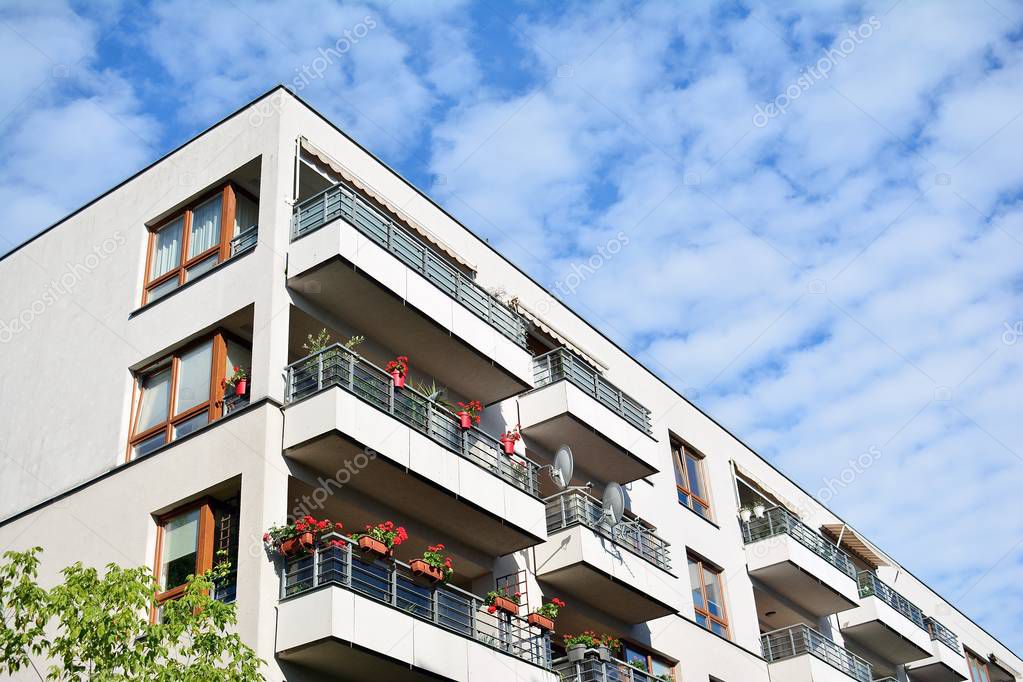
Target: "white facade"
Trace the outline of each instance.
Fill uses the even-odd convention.
[[[239,512],[229,530],[238,546],[236,593],[240,633],[268,662],[267,679],[388,679],[524,680],[593,679],[619,666],[588,655],[576,665],[548,653],[546,638],[519,618],[493,616],[475,602],[507,575],[527,593],[520,616],[554,595],[570,602],[557,621],[558,634],[590,629],[615,635],[629,646],[619,656],[645,655],[682,682],[731,682],[894,679],[906,682],[968,679],[965,651],[987,662],[992,680],[1023,680],[1023,661],[853,530],[841,529],[842,550],[823,529],[844,523],[288,91],[278,87],[0,260],[0,390],[6,401],[0,420],[0,548],[45,547],[42,578],[51,582],[68,563],[155,565],[163,515],[196,499],[230,500]],[[429,544],[444,542],[458,571],[447,593],[413,590],[394,577],[381,577],[393,597],[353,579],[376,580],[366,566],[342,553],[335,583],[322,571],[281,588],[282,561],[262,551],[263,530],[303,512],[344,520],[347,530],[390,518],[405,525],[411,538],[396,554],[405,564]],[[209,425],[138,458],[130,456],[142,369],[217,331],[252,350],[247,399]],[[229,180],[258,198],[258,241],[171,294],[143,306],[150,229]],[[486,405],[479,428],[463,432],[441,411],[390,387],[387,375],[375,370],[397,355],[410,356],[411,382],[444,386],[449,400],[481,399]],[[719,574],[727,636],[701,626],[688,559]],[[710,519],[679,503],[672,442],[699,454]],[[394,224],[361,223],[347,207],[320,194],[327,220],[317,220],[311,200],[332,182]],[[304,340],[324,327],[337,339],[365,335],[355,357],[344,351],[305,360]],[[627,522],[611,530],[593,509],[608,483],[625,483]],[[561,496],[545,468],[562,442],[575,451],[574,487]],[[519,423],[523,433],[512,457],[499,453],[494,438]],[[772,509],[744,524],[735,510],[758,499]],[[655,679],[623,668],[618,679]],[[516,298],[528,312],[522,315],[503,305]]]

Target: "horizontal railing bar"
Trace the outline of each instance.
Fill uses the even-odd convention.
[[[778,506],[767,510],[762,518],[753,518],[742,524],[744,544],[751,544],[772,537],[784,534],[788,535],[838,569],[852,579],[856,579],[856,568],[848,554],[816,532],[785,508]]]

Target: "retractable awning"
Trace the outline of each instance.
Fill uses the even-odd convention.
[[[888,566],[889,564],[873,546],[855,531],[846,524],[822,524],[822,532],[832,538],[841,547],[859,558],[876,569],[881,566]]]
[[[353,172],[328,154],[318,148],[303,137],[299,139],[302,154],[307,155],[323,166],[329,169],[345,182],[387,211],[394,218],[425,241],[465,268],[475,272],[475,266],[466,260],[434,234],[389,201]]]
[[[538,315],[523,304],[517,297],[511,300],[512,307],[520,314],[543,332],[551,337],[567,349],[585,361],[600,373],[609,367],[583,350],[564,334],[552,327]]]

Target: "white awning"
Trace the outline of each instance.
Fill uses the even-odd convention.
[[[888,566],[889,562],[883,558],[882,553],[854,530],[846,525],[840,524],[823,524],[822,529],[825,534],[835,540],[839,546],[858,557],[866,563],[876,568],[880,566]]]
[[[299,138],[302,152],[311,156],[319,163],[331,170],[347,183],[388,211],[404,225],[424,240],[464,267],[474,272],[476,268],[435,235],[385,198],[357,175],[325,152],[316,147],[303,137]]]
[[[567,349],[575,354],[585,361],[601,373],[609,367],[582,349],[566,335],[552,327],[538,315],[526,307],[516,296],[510,303],[514,309],[543,332],[550,336]]]

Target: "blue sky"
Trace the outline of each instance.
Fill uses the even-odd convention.
[[[0,11],[0,199],[7,209],[0,231],[2,253],[281,81],[410,179],[765,456],[1017,651],[1023,650],[1023,452],[1019,397],[1023,368],[1023,163],[1023,6],[1005,0],[763,3],[641,2],[520,3],[398,0],[363,4],[310,0],[298,8],[263,1],[215,3],[181,0],[130,7],[115,0],[84,5],[16,0]],[[338,56],[324,61],[322,51],[341,45]],[[600,268],[585,267],[601,252]]]

